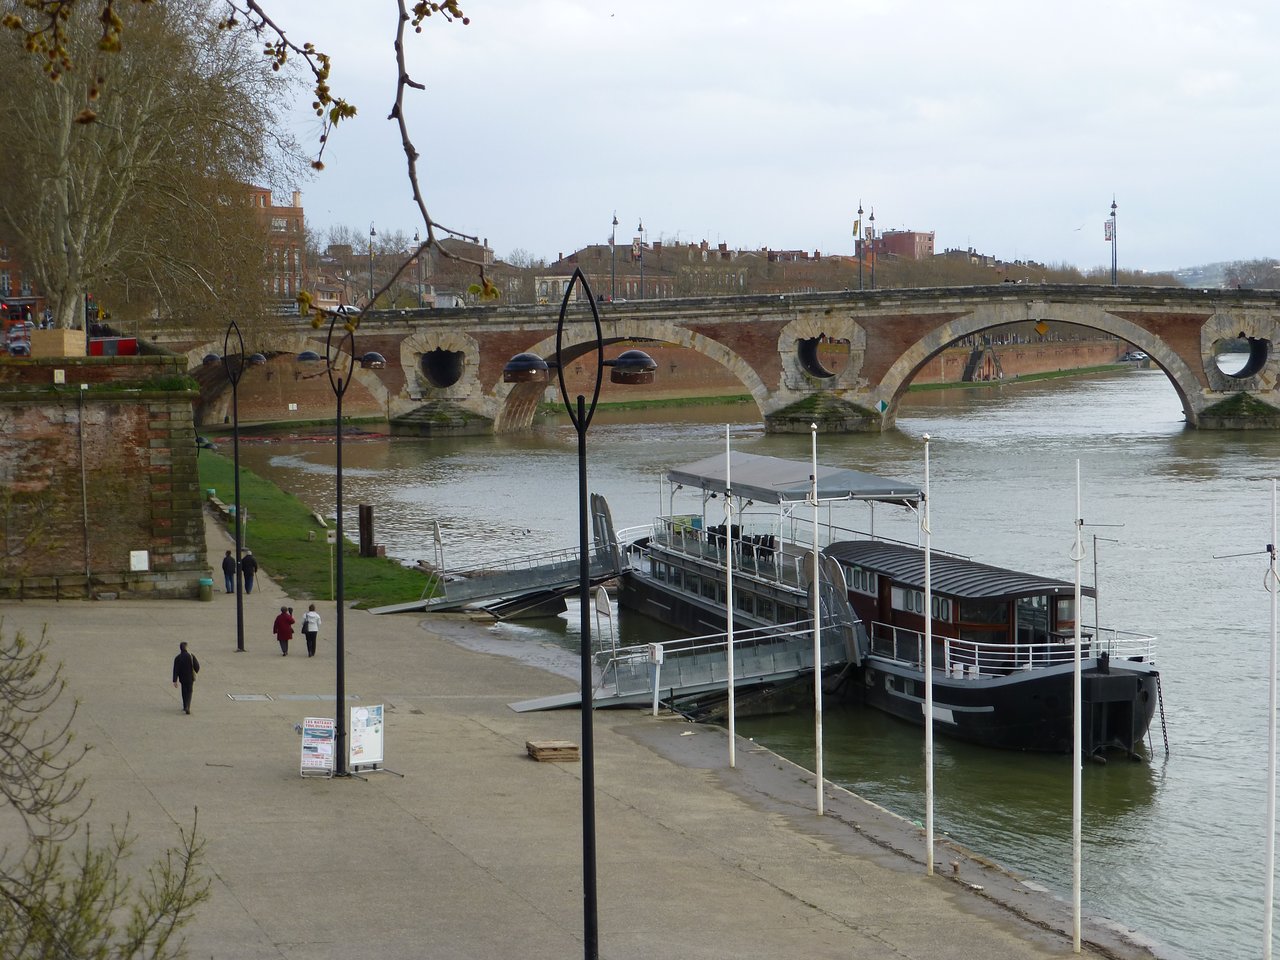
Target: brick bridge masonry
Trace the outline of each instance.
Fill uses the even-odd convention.
[[[755,401],[768,431],[807,431],[813,421],[825,432],[878,431],[893,427],[900,397],[930,358],[962,338],[1011,323],[1043,321],[1052,331],[1067,323],[1113,335],[1147,353],[1169,379],[1181,401],[1188,425],[1211,429],[1280,428],[1280,358],[1271,347],[1280,341],[1280,291],[1202,290],[1177,288],[1003,284],[990,286],[647,301],[600,305],[605,343],[656,341],[686,348],[717,361],[739,379]],[[396,432],[416,434],[519,430],[529,426],[543,393],[538,384],[503,384],[501,371],[510,356],[528,351],[549,359],[554,353],[557,307],[492,307],[376,313],[363,318],[357,336],[358,352],[377,351],[387,358],[386,369],[357,369],[343,410],[386,414]],[[276,370],[282,420],[302,418],[310,403],[333,410],[326,379]],[[257,348],[274,352],[272,363],[301,366],[294,358],[302,350],[324,351],[324,334],[299,321]],[[566,362],[571,364],[589,348],[574,338],[592,335],[588,305],[573,304],[566,327]],[[1251,360],[1235,377],[1220,372],[1214,359],[1222,342],[1242,338],[1248,342]],[[847,362],[835,374],[822,369],[820,343],[847,342]],[[221,420],[226,393],[208,386],[203,421]],[[187,344],[190,366],[221,343]],[[284,414],[287,396],[295,396],[293,413]]]

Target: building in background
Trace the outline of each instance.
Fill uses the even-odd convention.
[[[282,312],[297,312],[295,297],[305,286],[305,223],[300,191],[293,191],[289,207],[274,205],[271,190],[250,185],[247,189],[251,205],[267,228],[267,274],[268,296],[279,303]]]

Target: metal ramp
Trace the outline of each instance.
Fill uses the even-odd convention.
[[[370,610],[374,615],[416,611],[433,612],[454,611],[469,607],[489,608],[518,603],[522,598],[541,603],[546,597],[570,594],[580,588],[579,554],[577,548],[516,558],[457,574],[456,578],[442,583],[443,592],[438,595],[407,602],[376,607]],[[594,550],[589,563],[589,574],[592,586],[617,577],[620,572],[614,551]]]
[[[659,700],[666,701],[726,689],[728,676],[727,635],[723,633],[658,644],[647,644],[596,655],[604,658],[593,697],[593,708],[648,705],[653,702],[656,681]],[[813,628],[799,623],[734,631],[734,685],[736,690],[781,684],[813,672]],[[824,626],[821,641],[821,657],[824,670],[845,664],[850,658],[847,630],[834,625]],[[576,691],[508,704],[515,712],[528,712],[581,706],[581,694]],[[654,663],[654,652],[660,646],[663,663]]]
[[[577,547],[499,561],[480,568],[456,574],[452,580],[429,582],[427,589],[438,585],[444,589],[437,595],[401,603],[372,608],[371,614],[384,614],[419,611],[426,612],[444,612],[472,608],[488,609],[502,616],[544,604],[548,598],[565,596],[580,588],[580,553]],[[591,587],[615,578],[622,572],[622,559],[607,502],[598,493],[590,495],[590,514],[594,544],[589,561],[588,571]]]

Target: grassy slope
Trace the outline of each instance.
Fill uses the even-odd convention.
[[[326,542],[324,530],[305,504],[245,468],[241,468],[241,503],[248,515],[244,545],[253,551],[263,569],[295,599],[328,599],[330,595],[330,548]],[[418,599],[427,581],[423,575],[390,559],[359,557],[356,545],[346,543],[343,556],[346,601],[370,606]],[[219,499],[228,504],[234,502],[232,461],[210,450],[200,450],[199,469],[202,489],[215,488]],[[307,539],[310,531],[315,531],[315,540]],[[217,570],[221,558],[212,557]]]

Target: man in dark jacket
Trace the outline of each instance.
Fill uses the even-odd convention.
[[[244,591],[247,595],[252,592],[254,582],[258,568],[258,563],[253,555],[251,551],[246,550],[244,556],[241,558],[240,565],[244,580]]]
[[[183,641],[180,645],[180,652],[175,658],[173,664],[172,682],[175,687],[180,685],[184,713],[189,714],[195,676],[200,669],[197,657],[187,651],[187,642]]]
[[[231,550],[227,550],[221,564],[224,575],[226,593],[230,594],[235,592],[235,583],[236,563]]]

